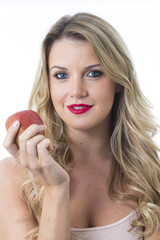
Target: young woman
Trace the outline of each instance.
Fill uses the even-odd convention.
[[[54,25],[44,39],[42,46],[42,55],[35,83],[33,87],[28,108],[36,110],[43,120],[45,126],[32,125],[19,136],[19,149],[15,143],[15,137],[21,124],[16,121],[9,129],[4,142],[4,146],[13,157],[1,161],[0,174],[1,183],[0,188],[1,195],[0,202],[0,238],[4,240],[20,240],[24,239],[51,240],[75,240],[79,239],[92,240],[136,240],[140,239],[151,240],[160,240],[160,164],[158,155],[159,149],[155,144],[152,139],[158,128],[150,113],[150,107],[146,99],[143,95],[136,80],[136,74],[126,47],[116,30],[107,22],[92,14],[80,13],[72,17],[64,16]],[[45,130],[45,137],[41,134]]]

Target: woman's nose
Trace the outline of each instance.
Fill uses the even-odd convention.
[[[71,80],[70,91],[70,97],[78,99],[81,98],[86,97],[88,94],[88,92],[85,85],[83,81],[83,79],[76,79],[74,78],[72,82]]]

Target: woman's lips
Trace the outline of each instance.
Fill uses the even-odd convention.
[[[75,114],[82,114],[90,110],[93,106],[94,105],[79,104],[71,104],[73,105],[69,105],[66,107],[70,110],[69,111]]]

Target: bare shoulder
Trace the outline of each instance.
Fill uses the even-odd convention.
[[[11,157],[7,158],[6,158],[0,161],[0,189],[2,190],[4,185],[5,188],[7,184],[9,189],[10,188],[13,186],[13,185],[17,187],[21,185],[29,176],[27,169],[26,169],[19,164],[18,164],[14,158]]]
[[[0,161],[0,190],[1,194],[0,201],[0,224],[1,228],[0,235],[0,239],[6,239],[4,240],[12,239],[13,234],[15,236],[15,240],[24,239],[24,235],[28,230],[33,228],[36,224],[34,217],[31,214],[26,204],[23,200],[21,196],[21,185],[27,180],[29,176],[28,171],[19,164],[12,158],[7,158]]]
[[[27,170],[24,168],[19,164],[17,162],[14,158],[10,157],[3,159],[0,161],[0,171],[2,175],[4,175],[8,173],[9,174],[14,174],[12,175],[19,173],[21,177],[22,176],[25,176],[23,175],[24,173],[27,178]]]

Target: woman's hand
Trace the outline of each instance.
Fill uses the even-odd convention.
[[[45,129],[45,125],[39,125],[33,124],[26,129],[19,137],[19,149],[15,142],[15,138],[17,134],[20,127],[20,123],[16,120],[8,130],[6,137],[4,141],[4,146],[7,150],[17,161],[19,163],[24,167],[28,169],[36,176],[40,179],[42,183],[45,187],[54,186],[58,186],[63,185],[63,183],[69,182],[69,176],[67,172],[51,157],[50,152],[52,149],[52,145],[49,139],[44,137],[42,133]]]

